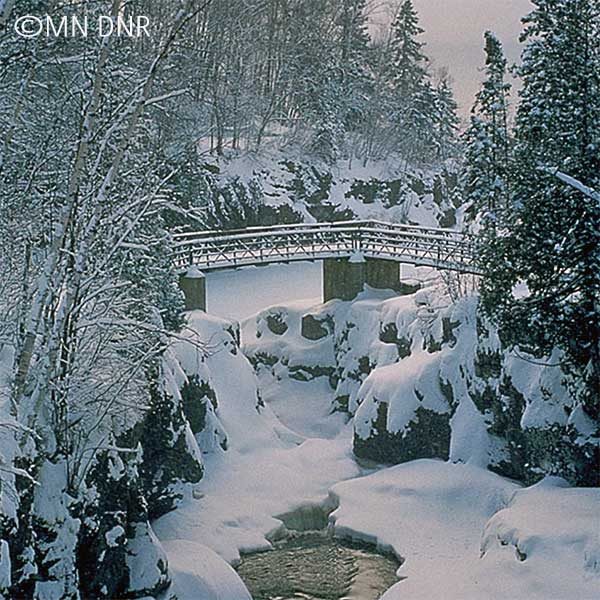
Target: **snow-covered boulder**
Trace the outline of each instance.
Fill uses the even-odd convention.
[[[128,540],[126,560],[129,574],[129,592],[136,596],[154,595],[167,589],[171,581],[167,557],[163,548],[148,522],[140,522],[135,527],[133,537]]]
[[[525,562],[530,569],[535,569],[537,565],[549,572],[564,574],[563,578],[566,583],[575,574],[586,575],[590,582],[600,577],[600,530],[589,527],[591,522],[598,521],[600,513],[600,488],[572,488],[563,479],[548,476],[532,487],[517,490],[506,508],[496,513],[486,524],[481,546],[483,556],[500,555],[510,548],[518,561]],[[567,597],[567,591],[564,595],[556,588],[556,597]]]
[[[300,302],[286,307],[272,307],[263,311],[245,324],[243,350],[257,371],[268,370],[276,377],[288,377],[301,381],[309,381],[322,377],[327,378],[333,387],[335,383],[335,358],[333,348],[333,320],[329,313],[328,306],[319,308],[315,311],[310,303]],[[273,327],[275,316],[278,324],[277,329]]]
[[[408,360],[375,369],[361,387],[359,394],[359,407],[354,418],[354,452],[360,458],[365,458],[379,462],[399,463],[421,458],[448,458],[450,446],[450,406],[442,394],[437,376],[437,357],[423,353],[416,353]]]
[[[268,309],[245,324],[244,350],[258,371],[266,369],[278,378],[291,377],[302,381],[326,376],[335,391],[331,410],[344,412],[354,419],[354,449],[357,456],[385,463],[397,463],[420,458],[439,458],[485,466],[501,474],[532,484],[547,474],[561,476],[575,484],[593,485],[598,479],[599,426],[568,393],[558,353],[541,360],[503,347],[496,329],[481,315],[476,294],[452,302],[445,285],[423,269],[417,272],[424,285],[417,293],[401,296],[369,289],[352,302],[333,301],[322,306],[298,303],[293,306]],[[274,334],[264,323],[276,311],[288,326],[283,335]]]

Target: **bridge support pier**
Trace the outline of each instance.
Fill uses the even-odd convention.
[[[185,310],[199,310],[206,311],[206,279],[204,274],[195,267],[191,267],[186,272],[181,274],[179,278],[179,285],[184,295],[185,301]]]
[[[365,284],[378,289],[389,289],[403,293],[407,289],[400,281],[400,263],[387,259],[353,258],[323,259],[323,294],[324,302],[334,299],[351,301],[363,290]]]

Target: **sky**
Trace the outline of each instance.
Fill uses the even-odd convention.
[[[460,109],[461,117],[466,118],[479,87],[484,59],[483,46],[483,34],[485,30],[492,30],[503,43],[510,63],[517,62],[520,54],[520,46],[518,38],[522,28],[521,17],[528,13],[531,7],[529,0],[412,0],[421,18],[421,25],[426,32],[422,38],[427,44],[425,52],[433,62],[434,68],[447,67],[453,80],[453,86]],[[381,8],[379,15],[373,16],[374,20],[385,21],[384,11],[389,13],[389,9]]]

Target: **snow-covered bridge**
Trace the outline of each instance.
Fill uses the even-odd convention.
[[[174,263],[182,272],[182,285],[190,308],[205,308],[205,292],[202,272],[247,266],[310,260],[323,260],[324,301],[334,298],[353,299],[366,283],[372,287],[397,289],[400,285],[399,266],[402,263],[473,274],[481,274],[475,256],[474,242],[470,236],[453,230],[390,223],[369,220],[328,223],[282,225],[223,231],[203,231],[175,235]]]

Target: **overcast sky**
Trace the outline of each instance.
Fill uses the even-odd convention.
[[[518,38],[522,28],[520,20],[532,7],[528,0],[412,0],[419,13],[422,26],[426,31],[423,37],[427,44],[426,53],[434,62],[434,67],[447,66],[454,81],[453,85],[462,116],[466,116],[472,104],[479,85],[484,58],[483,49],[483,32],[488,29],[493,30],[503,43],[510,62],[517,62],[520,52]]]

